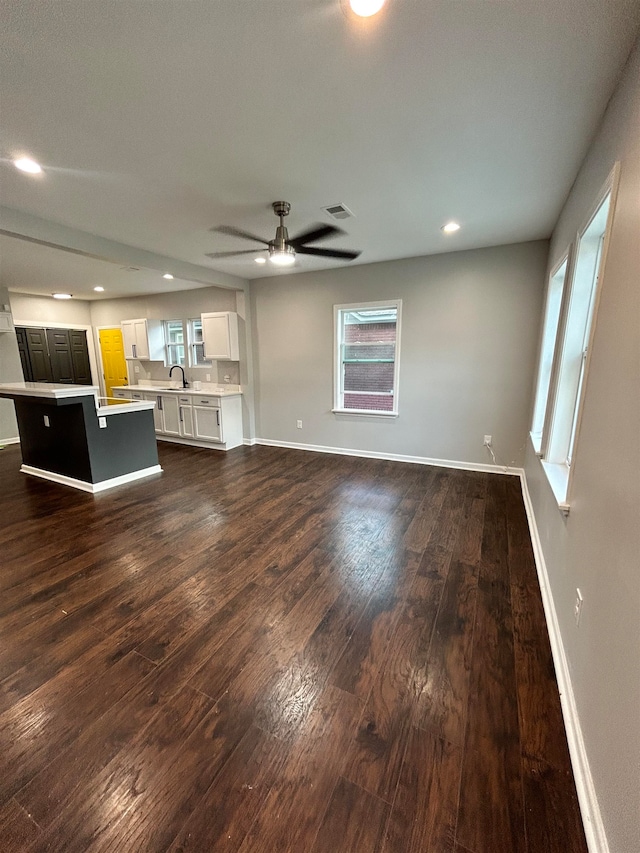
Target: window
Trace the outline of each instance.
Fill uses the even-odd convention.
[[[568,513],[570,479],[580,422],[580,416],[586,383],[592,333],[612,211],[612,197],[615,193],[618,171],[617,165],[609,177],[593,214],[578,236],[572,270],[567,276],[567,259],[562,262],[550,280],[540,360],[532,433],[533,444],[543,451],[543,466],[561,509]],[[564,317],[560,334],[556,334],[560,317]],[[564,288],[565,279],[570,279],[570,287]]]
[[[186,366],[185,340],[183,322],[182,320],[167,320],[165,323],[165,336],[168,364]]]
[[[541,451],[542,436],[548,400],[552,369],[561,308],[567,269],[568,259],[566,255],[563,260],[551,275],[547,292],[547,298],[538,372],[533,419],[531,433],[534,446],[537,452]]]
[[[190,366],[195,367],[209,365],[211,362],[204,357],[204,347],[202,326],[202,322],[199,317],[198,319],[192,319],[188,321],[190,356]]]
[[[335,306],[336,353],[334,411],[343,411],[367,414],[397,415],[401,300],[393,300],[388,302]]]

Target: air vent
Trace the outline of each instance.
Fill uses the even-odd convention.
[[[325,212],[333,218],[339,220],[350,218],[354,216],[353,212],[343,204],[339,203],[322,208]]]

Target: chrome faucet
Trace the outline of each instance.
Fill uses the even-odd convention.
[[[177,368],[182,371],[182,388],[188,388],[188,382],[186,381],[184,369],[181,365],[175,365],[170,368],[169,373],[169,378],[171,378],[173,370]]]

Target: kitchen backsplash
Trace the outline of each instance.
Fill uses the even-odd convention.
[[[193,368],[185,367],[185,376],[190,385],[195,381],[222,386],[227,384],[234,385],[240,385],[239,370],[238,362],[213,362],[208,366]],[[159,363],[134,360],[128,360],[129,378],[130,384],[140,384],[147,380],[155,381],[168,380],[170,366],[165,366]],[[174,371],[173,380],[179,377],[181,371]],[[136,373],[136,367],[140,369]],[[206,379],[209,374],[210,380]]]

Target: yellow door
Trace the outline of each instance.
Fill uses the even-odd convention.
[[[113,386],[119,386],[128,384],[126,363],[124,353],[123,339],[121,329],[115,328],[111,329],[100,329],[99,337],[106,390],[106,394],[109,398],[113,396],[112,390]]]

